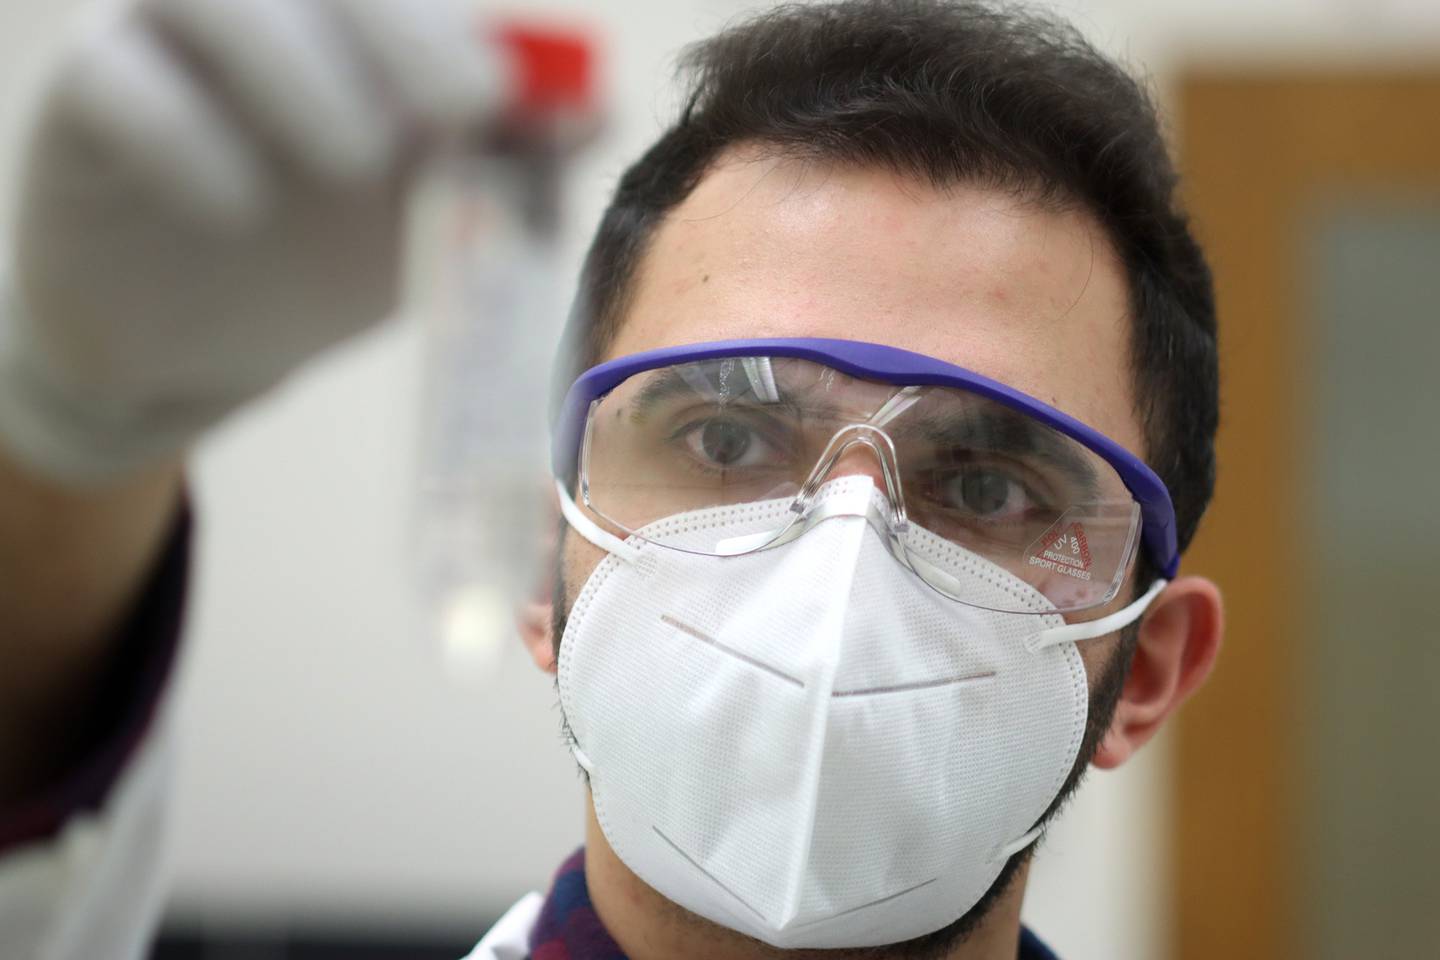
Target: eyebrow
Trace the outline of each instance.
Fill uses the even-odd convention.
[[[631,402],[630,416],[632,420],[643,420],[658,406],[663,402],[681,396],[693,397],[697,395],[697,385],[681,374],[678,368],[670,367],[649,378],[643,387]]]
[[[886,430],[896,437],[919,437],[944,448],[1038,458],[1081,487],[1089,497],[1100,493],[1099,476],[1091,459],[1077,450],[1075,443],[1033,421],[1024,415],[1003,406],[992,410],[941,417],[932,415],[916,417],[902,426],[897,425]]]
[[[632,400],[630,415],[632,419],[642,420],[663,402],[677,397],[696,398],[713,402],[719,399],[719,392],[710,381],[711,364],[702,363],[672,367],[657,371]],[[777,381],[767,358],[735,358],[734,377],[743,388],[728,396],[729,400],[752,398],[763,405],[785,405],[791,403],[784,394],[783,384]]]

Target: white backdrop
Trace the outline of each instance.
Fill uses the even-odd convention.
[[[515,655],[489,683],[464,687],[444,679],[437,652],[419,637],[404,551],[417,396],[417,337],[394,325],[328,358],[226,428],[201,453],[194,476],[202,515],[199,563],[181,701],[183,748],[175,828],[175,915],[194,922],[343,920],[346,924],[424,923],[474,930],[520,893],[539,886],[581,836],[580,787],[560,744],[552,683]],[[1026,908],[1027,919],[1070,960],[1162,958],[1166,929],[1166,750],[1162,740],[1119,773],[1095,776],[1057,827],[1038,862]],[[1322,62],[1440,54],[1440,4],[1432,0],[1167,0],[1072,0],[1062,4],[1100,44],[1164,80],[1186,61],[1273,58]],[[711,32],[746,4],[721,0],[554,0],[538,8],[572,14],[603,32],[610,125],[606,137],[573,171],[566,245],[573,265],[619,171],[653,136],[672,101],[665,91],[672,55],[681,44]],[[56,39],[76,0],[0,0],[0,182],[8,183],[25,84],[45,47]],[[7,188],[0,215],[13,208]]]

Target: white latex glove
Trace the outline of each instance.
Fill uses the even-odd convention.
[[[426,149],[457,129],[482,124],[511,96],[512,68],[499,48],[480,46],[472,19],[455,0],[144,0],[100,9],[82,24],[49,77],[19,183],[20,217],[8,256],[9,279],[0,274],[0,444],[44,474],[71,483],[98,483],[153,459],[176,455],[207,426],[269,387],[313,354],[387,316],[396,305],[404,197]]]

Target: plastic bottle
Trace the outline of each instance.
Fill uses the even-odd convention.
[[[509,25],[498,33],[521,67],[522,88],[516,105],[503,121],[446,151],[427,174],[415,205],[407,302],[425,328],[421,437],[415,529],[421,598],[447,666],[466,676],[486,676],[515,636],[515,606],[536,581],[538,544],[548,535],[542,498],[548,495],[547,418],[548,383],[564,312],[563,291],[570,286],[557,261],[561,169],[564,157],[575,144],[577,121],[590,115],[590,47],[578,36]]]

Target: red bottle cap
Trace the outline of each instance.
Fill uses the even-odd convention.
[[[492,32],[502,45],[511,51],[520,66],[519,96],[514,108],[528,114],[562,111],[586,112],[591,108],[593,57],[589,39],[583,33],[511,23],[501,25]]]

